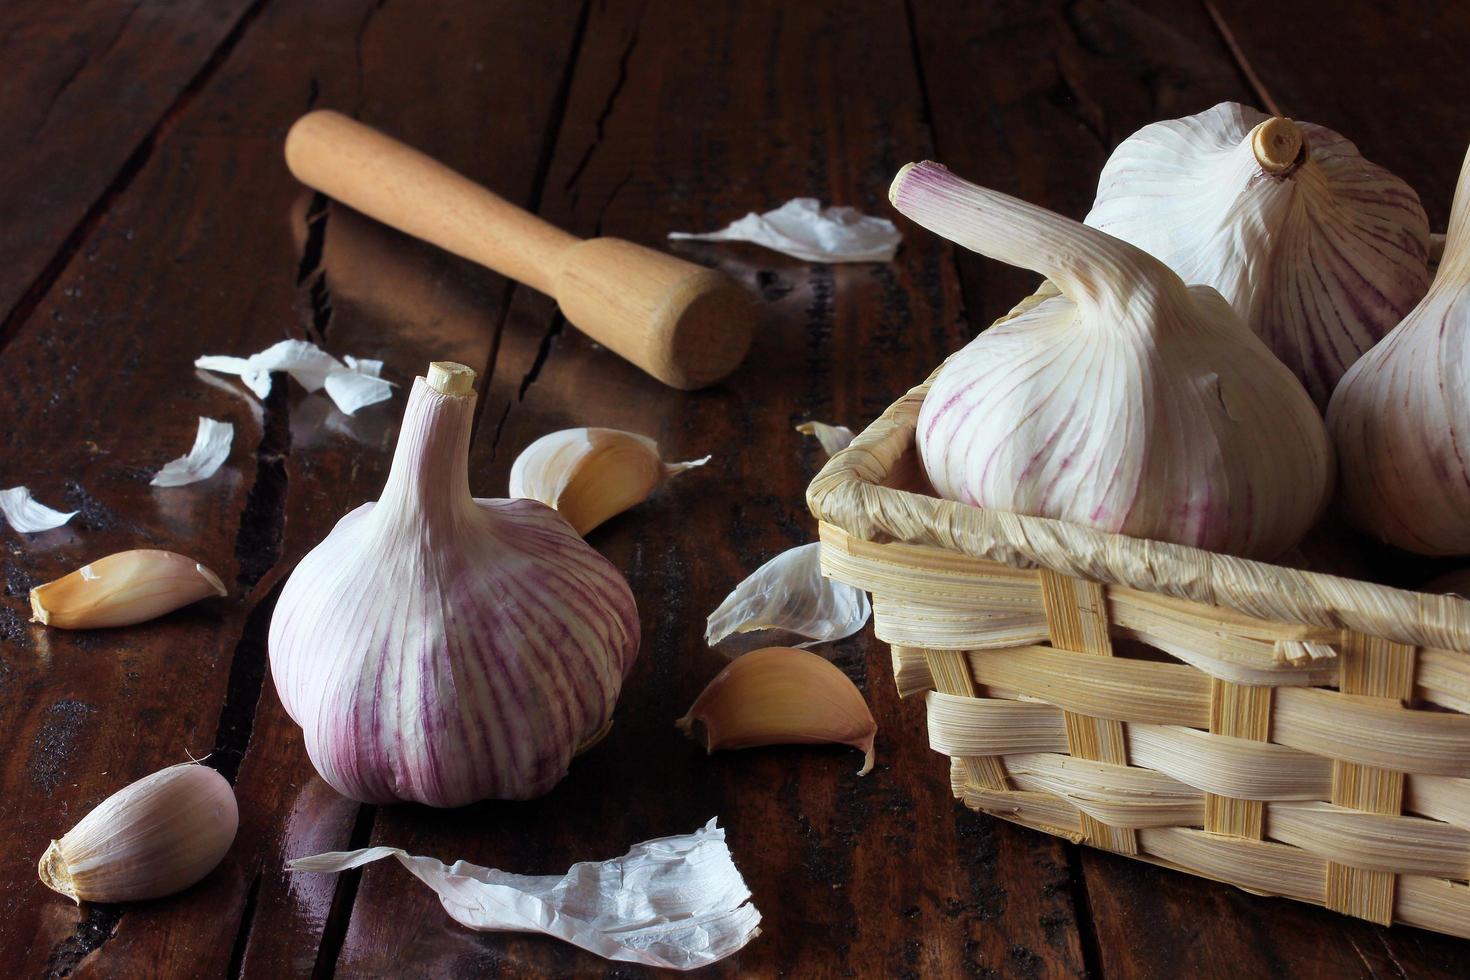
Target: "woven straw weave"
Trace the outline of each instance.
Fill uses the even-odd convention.
[[[827,464],[808,490],[808,503],[820,522],[825,572],[872,593],[876,634],[891,646],[900,694],[926,697],[930,746],[951,758],[951,788],[968,806],[1056,835],[1267,894],[1283,895],[1384,924],[1396,921],[1470,938],[1470,714],[1470,609],[1470,600],[1418,593],[944,501],[926,493],[914,448],[914,426],[928,382],[907,394]]]

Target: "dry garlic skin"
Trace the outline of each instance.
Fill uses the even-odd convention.
[[[1213,285],[1304,384],[1321,409],[1346,368],[1395,326],[1423,295],[1428,285],[1429,230],[1426,216],[1414,190],[1385,169],[1363,158],[1353,143],[1327,127],[1273,117],[1237,103],[1223,103],[1197,115],[1150,124],[1120,144],[1102,170],[1096,202],[1085,223],[1138,246],[1168,264],[1186,283]]]
[[[639,647],[639,620],[633,597],[621,574],[551,509],[533,500],[475,500],[468,492],[467,459],[474,397],[436,392],[420,377],[410,398],[390,478],[381,499],[348,514],[291,574],[273,614],[269,642],[273,678],[285,710],[301,726],[310,757],[321,776],[342,794],[364,802],[417,801],[448,808],[488,798],[524,799],[544,794],[561,779],[577,749],[605,728]]]
[[[1103,530],[1249,557],[1273,558],[1297,543],[1324,509],[1332,479],[1332,456],[1323,422],[1299,381],[1262,343],[1212,287],[1186,287],[1167,267],[1133,246],[1051,212],[965,182],[936,163],[905,167],[890,193],[901,212],[972,250],[1046,274],[1061,291],[984,332],[946,362],[924,398],[915,438],[926,473],[939,495],[984,508],[1059,519]]]

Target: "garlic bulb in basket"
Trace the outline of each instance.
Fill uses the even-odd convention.
[[[968,183],[936,163],[905,166],[889,194],[898,210],[922,225],[982,254],[1046,274],[1062,292],[987,330],[945,363],[921,406],[916,439],[923,466],[939,495],[981,507],[1066,520],[1100,529],[1251,557],[1273,557],[1295,544],[1317,518],[1329,496],[1333,457],[1321,419],[1302,386],[1211,287],[1186,285],[1161,262],[1123,241],[1040,208]]]
[[[1304,384],[1321,409],[1344,371],[1402,318],[1424,294],[1428,284],[1429,228],[1416,192],[1389,171],[1364,159],[1352,142],[1326,127],[1267,115],[1237,103],[1223,103],[1196,115],[1150,124],[1120,144],[1102,170],[1096,202],[1085,222],[1137,246],[1168,264],[1186,282],[1214,286]]]
[[[1391,333],[1352,367],[1342,380],[1331,400],[1327,419],[1341,462],[1343,508],[1348,520],[1396,546],[1427,555],[1470,554],[1470,382],[1470,157],[1467,153],[1457,186],[1443,258],[1427,295]]]
[[[606,730],[621,686],[638,652],[639,624],[633,597],[621,574],[552,510],[537,501],[472,499],[468,488],[468,449],[474,412],[473,371],[460,365],[437,363],[413,384],[388,481],[380,500],[352,511],[304,558],[285,585],[272,618],[269,641],[273,677],[285,710],[301,725],[312,762],[326,781],[348,797],[373,804],[409,799],[437,806],[456,806],[486,798],[528,799],[548,791],[563,776],[574,753]]]

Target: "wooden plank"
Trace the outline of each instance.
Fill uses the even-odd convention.
[[[1417,3],[1361,5],[1348,17],[1331,0],[1312,0],[1278,5],[1260,0],[1214,0],[1225,31],[1234,39],[1244,60],[1287,115],[1331,127],[1351,139],[1366,156],[1404,179],[1419,193],[1434,231],[1443,231],[1470,134],[1470,104],[1444,81],[1462,73],[1470,40],[1470,21],[1462,4]]]
[[[171,110],[209,75],[260,4],[259,0],[157,4],[137,2],[124,4],[99,0],[60,4],[41,0],[12,0],[0,6],[0,65],[5,65],[5,82],[0,87],[0,131],[6,135],[6,150],[0,156],[0,293],[0,344],[17,303],[29,306],[41,293],[26,293],[74,248],[80,246],[94,209],[108,194],[128,181],[150,152],[155,132]]]
[[[1249,98],[1203,12],[1178,4],[1142,2],[1103,3],[1098,0],[1033,3],[1014,1],[981,5],[912,4],[914,24],[938,158],[964,177],[1081,220],[1091,207],[1100,169],[1114,146],[1147,122],[1199,111],[1221,100]],[[1037,286],[1038,277],[958,249],[957,258],[971,324],[977,330],[999,317]]]
[[[703,618],[738,580],[772,554],[816,536],[801,499],[821,454],[791,428],[809,417],[861,424],[940,358],[963,335],[947,249],[931,236],[914,236],[892,266],[820,267],[743,246],[688,245],[680,252],[724,269],[763,293],[768,303],[751,358],[725,385],[691,395],[664,389],[556,321],[550,303],[518,292],[489,389],[472,467],[479,491],[501,493],[514,454],[548,430],[587,423],[628,428],[655,436],[673,459],[713,452],[713,463],[666,486],[653,501],[593,532],[589,539],[627,573],[643,613],[644,645],[607,739],[574,764],[569,778],[546,798],[522,804],[485,804],[450,813],[396,807],[379,812],[371,840],[526,873],[562,871],[575,861],[615,856],[640,839],[688,831],[718,815],[763,916],[763,935],[709,976],[959,975],[990,970],[1076,975],[1081,965],[1062,851],[1050,840],[969,814],[946,793],[946,766],[925,746],[922,706],[898,701],[882,646],[857,638],[824,649],[863,687],[880,722],[877,769],[860,779],[852,750],[787,747],[706,756],[671,725],[725,661],[702,643]],[[541,212],[580,234],[606,233],[661,247],[668,230],[709,228],[804,193],[886,214],[885,187],[897,166],[926,147],[901,5],[741,3],[635,6],[616,2],[593,7]],[[606,964],[546,938],[469,934],[448,921],[438,901],[394,866],[365,868],[338,968],[342,975],[570,975],[605,971]]]
[[[0,462],[2,485],[26,482],[47,502],[85,504],[76,523],[23,543],[5,531],[7,588],[3,608],[6,703],[0,730],[12,746],[0,782],[14,807],[0,808],[0,838],[7,842],[0,958],[22,973],[221,975],[237,964],[262,977],[310,973],[330,922],[337,879],[283,880],[286,857],[348,845],[359,811],[316,778],[266,679],[264,636],[271,584],[346,511],[379,490],[402,406],[401,396],[349,420],[284,382],[263,409],[234,382],[212,384],[195,376],[190,361],[201,352],[251,352],[287,335],[325,338],[329,349],[385,358],[389,376],[401,383],[422,367],[428,349],[479,364],[489,361],[506,288],[499,278],[398,239],[355,255],[342,235],[327,250],[328,265],[342,269],[391,253],[410,259],[402,274],[419,293],[372,266],[338,296],[303,257],[321,242],[301,233],[310,199],[283,168],[280,141],[287,125],[315,99],[353,109],[420,142],[436,137],[440,154],[521,202],[530,199],[557,91],[566,73],[580,8],[516,2],[426,15],[420,9],[341,1],[274,3],[252,26],[218,76],[180,118],[3,355],[0,412],[9,434]],[[36,882],[34,864],[41,850],[102,797],[127,781],[215,747],[211,763],[238,777],[242,832],[222,869],[176,900],[80,911]],[[98,555],[144,543],[193,553],[242,588],[235,596],[132,630],[70,635],[23,625],[25,587]],[[188,448],[198,413],[235,422],[236,450],[224,474],[196,487],[156,492],[146,485],[151,468]],[[432,312],[380,303],[381,296],[423,301]],[[464,119],[494,120],[494,140]],[[243,933],[251,915],[271,928]],[[263,681],[261,719],[250,728]]]

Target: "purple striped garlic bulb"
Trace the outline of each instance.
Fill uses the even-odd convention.
[[[269,640],[272,675],[285,710],[301,726],[312,763],[327,782],[348,797],[371,804],[408,800],[449,808],[488,798],[527,799],[547,792],[563,777],[573,756],[604,732],[639,647],[639,620],[632,593],[617,568],[586,544],[558,513],[535,500],[472,499],[468,479],[468,450],[474,411],[473,370],[441,361],[415,381],[382,498],[352,511],[300,562],[285,586],[272,617]]]
[[[1429,228],[1416,192],[1389,171],[1364,159],[1352,142],[1326,127],[1267,115],[1237,103],[1223,103],[1193,116],[1149,124],[1119,145],[1103,168],[1095,204],[1085,223],[1134,244],[1165,262],[1187,282],[1214,286],[1283,362],[1298,375],[1321,410],[1344,371],[1400,321],[1428,287]]]
[[[916,222],[974,251],[1048,276],[1060,292],[986,331],[947,360],[931,386],[918,417],[916,441],[925,472],[940,496],[980,507],[1069,521],[1099,529],[1250,557],[1273,558],[1296,544],[1319,516],[1329,496],[1333,457],[1322,420],[1303,387],[1211,286],[1188,286],[1163,263],[1126,242],[1041,208],[968,183],[936,163],[906,165],[889,191],[896,208]]]
[[[1343,378],[1331,400],[1327,420],[1340,458],[1343,507],[1348,520],[1398,547],[1428,555],[1470,555],[1470,157],[1467,153],[1457,185],[1443,257],[1427,295],[1387,337],[1359,360]]]

